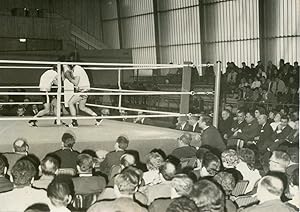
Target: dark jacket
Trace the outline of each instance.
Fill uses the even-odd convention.
[[[218,150],[221,152],[225,150],[226,148],[225,143],[224,143],[220,133],[219,132],[214,126],[210,126],[204,130],[203,131],[201,137],[201,145],[207,145],[213,147],[213,148]]]
[[[262,127],[261,128],[258,136],[259,138],[259,140],[257,142],[257,146],[260,152],[265,152],[268,147],[273,143],[274,139],[274,132],[271,126],[267,123]]]
[[[242,130],[243,131],[236,134],[238,135],[234,138],[237,138],[245,141],[245,142],[249,141],[253,141],[254,137],[258,136],[260,128],[258,123],[256,119],[254,119],[254,120],[246,125]]]

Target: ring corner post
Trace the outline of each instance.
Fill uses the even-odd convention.
[[[185,66],[183,67],[182,80],[182,84],[181,91],[184,92],[189,92],[191,88],[191,68],[192,67],[188,66],[192,64],[192,62],[186,62],[188,61],[184,62]],[[180,114],[188,114],[189,112],[189,105],[190,95],[185,94],[181,94],[180,103],[180,109],[179,107]]]
[[[58,86],[57,91],[57,109],[56,113],[57,119],[57,125],[61,125],[61,96],[62,86],[61,73],[62,75],[61,70],[61,63],[58,63],[57,66],[58,79],[57,82]]]
[[[214,105],[213,120],[213,124],[216,128],[218,125],[219,110],[220,102],[220,95],[221,77],[221,61],[217,61],[217,67],[215,79],[215,88]]]

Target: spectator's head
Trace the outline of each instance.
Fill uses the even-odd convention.
[[[17,116],[24,116],[25,111],[26,111],[23,105],[19,105],[17,108],[17,112],[16,110]]]
[[[203,129],[209,126],[212,126],[212,118],[210,116],[204,115],[200,117],[199,122],[199,127]]]
[[[255,116],[253,112],[254,111],[248,111],[246,114],[245,119],[247,123],[251,123],[255,118]]]
[[[172,180],[176,173],[176,168],[174,164],[170,162],[165,162],[164,164],[159,167],[159,171],[161,175],[165,181],[170,181]]]
[[[62,147],[65,148],[70,148],[72,149],[75,143],[75,138],[73,134],[71,133],[70,133],[67,132],[63,134],[62,139]]]
[[[19,153],[26,153],[27,155],[29,148],[29,146],[27,140],[24,138],[18,138],[14,141],[13,146],[13,148],[14,152]]]
[[[185,174],[176,174],[172,180],[171,185],[172,186],[171,195],[172,197],[187,196],[189,195],[192,189],[193,183],[192,179]]]
[[[267,122],[267,115],[263,114],[262,114],[258,116],[257,119],[259,124],[262,125],[266,124]]]
[[[48,205],[43,203],[36,203],[32,205],[27,208],[26,208],[24,212],[50,212],[50,209]]]
[[[184,133],[184,134],[180,136],[177,140],[178,141],[178,145],[179,147],[188,146],[191,144],[192,139],[192,135],[189,133]]]
[[[93,157],[88,154],[82,153],[77,156],[77,162],[76,160],[77,165],[77,169],[79,173],[92,173],[92,170],[94,166],[94,162]]]
[[[281,121],[280,122],[282,123],[280,123],[282,127],[286,127],[288,124],[289,120],[288,116],[284,115],[282,116],[281,117]]]
[[[257,198],[260,202],[261,203],[271,200],[275,200],[277,199],[279,200],[284,190],[283,183],[280,179],[274,176],[268,176],[268,175],[264,177],[259,181],[257,189]]]
[[[230,111],[226,109],[224,110],[223,110],[221,115],[223,120],[227,120],[230,116]]]
[[[33,163],[29,160],[21,159],[16,162],[12,168],[11,173],[13,181],[13,183],[17,186],[29,186],[32,182],[34,179],[35,174],[36,176],[37,170]]]
[[[223,189],[226,195],[229,196],[235,187],[236,183],[236,181],[233,175],[232,174],[227,172],[222,171],[218,173],[212,178],[223,188]]]
[[[136,161],[135,157],[131,154],[125,153],[127,154],[123,154],[120,158],[120,163],[123,169],[124,168],[131,166],[135,166],[136,165]]]
[[[164,159],[163,158],[159,153],[155,152],[151,152],[147,155],[146,162],[146,166],[148,170],[159,170],[159,167],[164,163]]]
[[[296,196],[299,196],[300,195],[299,192],[300,194],[299,187],[299,168],[296,168],[291,174],[291,176],[289,178],[289,188],[290,194],[292,198]]]
[[[232,149],[228,149],[228,150],[223,151],[221,155],[221,159],[222,163],[225,168],[232,168],[236,167],[236,166],[239,162],[239,158],[237,153],[236,151]]]
[[[260,107],[256,109],[255,108],[254,114],[256,119],[257,117],[257,120],[259,116],[266,113],[264,108]]]
[[[178,197],[180,198],[175,198],[168,207],[166,211],[167,212],[197,212],[198,210],[197,206],[194,201],[190,199],[187,197]]]
[[[237,112],[237,118],[238,122],[243,122],[245,119],[245,112],[240,110]]]
[[[233,108],[234,107],[230,104],[226,104],[225,106],[225,110],[228,110],[230,114],[231,112],[232,114]]]
[[[274,122],[280,122],[281,120],[281,113],[278,112],[278,114],[277,112],[274,118]]]
[[[70,187],[70,183],[64,180],[58,179],[54,179],[49,185],[47,189],[47,195],[51,202],[54,207],[66,207],[71,203],[72,199],[73,191],[72,193],[72,188]]]
[[[41,162],[40,167],[39,165],[40,171],[41,171],[43,175],[52,176],[56,175],[57,173],[58,168],[59,170],[60,163],[59,158],[55,155],[49,154],[44,157],[44,158]]]
[[[254,169],[255,161],[255,153],[252,149],[246,148],[241,148],[238,154],[241,161],[242,161],[246,163],[250,169]]]
[[[290,162],[290,157],[286,152],[280,151],[273,151],[273,152],[269,160],[269,169],[270,171],[274,171],[283,172],[284,173]]]
[[[129,144],[129,141],[127,137],[125,136],[119,136],[116,141],[115,148],[116,151],[122,151],[126,150]]]
[[[202,177],[213,176],[219,171],[221,166],[221,162],[219,158],[214,154],[210,152],[208,152],[204,155],[202,163],[202,167],[200,171],[200,176]]]
[[[126,196],[131,196],[137,191],[141,181],[141,177],[140,173],[137,168],[131,167],[129,167],[125,169],[119,174],[117,175],[116,176],[114,180],[114,187],[115,193],[117,197]]]
[[[191,125],[195,125],[199,119],[199,117],[197,116],[191,115],[193,116],[189,116],[188,123]]]
[[[195,183],[192,190],[190,194],[191,198],[193,199],[200,211],[205,211],[222,212],[224,211],[225,203],[225,196],[222,190],[214,183],[213,182],[206,179],[204,179]]]
[[[5,176],[7,172],[8,166],[8,162],[6,157],[2,154],[0,154],[0,176]]]

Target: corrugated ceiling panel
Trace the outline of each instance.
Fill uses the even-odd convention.
[[[159,15],[160,29],[160,45],[174,45],[190,43],[200,43],[200,30],[199,9],[193,7],[179,10],[164,12]]]
[[[138,16],[130,18],[122,19],[121,22],[123,41],[123,47],[126,48],[144,47],[153,46],[155,45],[155,41],[154,26],[153,14],[148,15]]]
[[[113,20],[111,21],[107,21],[103,22],[103,37],[104,43],[110,47],[111,48],[116,49],[120,48],[119,37],[118,25],[118,21],[117,20]]]
[[[103,20],[108,19],[117,18],[117,13],[116,0],[102,0],[101,3],[101,8],[102,18]]]
[[[121,18],[122,17],[124,17],[138,15],[142,14],[149,13],[153,12],[153,0],[121,0],[120,3]]]
[[[170,10],[178,8],[188,7],[196,5],[198,5],[199,1],[200,0],[157,0],[158,4],[159,10]]]
[[[148,48],[132,49],[132,53],[133,63],[150,64],[156,64],[157,63],[156,58],[156,51],[155,47],[151,48]],[[139,73],[139,75],[152,75],[152,70],[140,70]]]

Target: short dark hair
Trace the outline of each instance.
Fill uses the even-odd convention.
[[[8,168],[8,161],[6,157],[2,154],[0,154],[0,175],[4,175],[5,174],[4,171],[5,171],[5,167]]]
[[[248,112],[254,119],[255,115],[255,114],[253,110],[249,110],[245,113],[247,114]]]
[[[282,115],[281,118],[282,119],[290,120],[289,119],[287,115]]]
[[[72,148],[74,146],[75,142],[75,137],[70,133],[64,133],[62,137],[62,141],[64,145],[64,147],[67,147]]]
[[[206,179],[202,179],[194,184],[192,191],[190,195],[200,210],[201,211],[209,211],[222,212],[224,211],[225,201],[225,196],[223,192],[215,183],[211,181]]]
[[[124,136],[119,136],[116,141],[118,144],[119,148],[124,150],[127,149],[129,142],[129,140]]]
[[[14,151],[17,152],[26,152],[28,150],[29,146],[27,140],[28,139],[22,138],[18,138],[14,141],[13,145]]]
[[[77,160],[76,162],[78,166],[79,166],[81,171],[85,172],[88,171],[92,171],[93,165],[94,164],[93,161],[93,157],[88,154],[87,154],[82,153],[77,156]]]
[[[67,206],[68,202],[68,197],[73,195],[72,182],[73,181],[69,178],[65,177],[56,177],[48,186],[47,191],[47,195],[51,202],[54,206]]]
[[[175,198],[168,207],[166,211],[167,212],[194,212],[198,211],[197,204],[196,206],[195,202],[187,197],[178,197],[180,198]]]
[[[50,212],[50,209],[48,205],[43,203],[36,203],[32,205],[27,208],[26,208],[24,212]]]
[[[203,161],[202,162],[203,166],[207,168],[212,161],[213,163],[213,161],[218,163],[221,164],[221,161],[218,156],[210,152],[209,152],[205,153],[205,154],[203,158]]]
[[[30,160],[22,159],[16,162],[12,168],[11,172],[13,179],[15,185],[30,185],[32,179],[33,179],[37,172],[36,168],[33,163]]]
[[[41,162],[41,170],[44,175],[55,175],[57,170],[58,170],[59,166],[59,160],[56,155],[51,154],[47,154]]]

